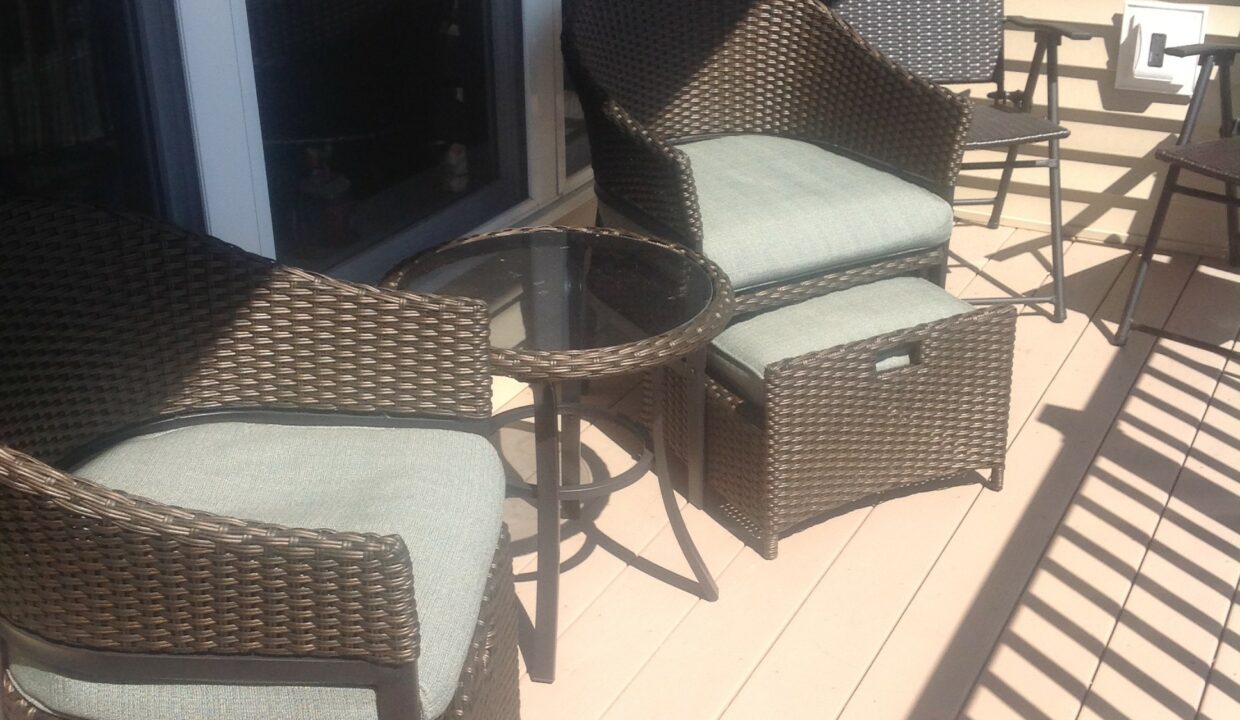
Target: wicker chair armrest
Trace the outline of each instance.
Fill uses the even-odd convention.
[[[966,98],[916,76],[879,53],[845,21],[820,3],[806,3],[805,23],[796,26],[799,32],[789,32],[781,53],[791,57],[789,74],[780,74],[782,86],[768,89],[775,94],[792,98],[785,112],[790,134],[882,164],[948,198],[952,197],[973,107]]]
[[[194,234],[148,218],[82,206],[34,200],[0,200],[0,348],[0,441],[48,462],[100,436],[161,415],[224,408],[261,408],[484,418],[490,414],[489,317],[481,301],[380,290],[278,265],[213,238]]]
[[[672,145],[665,136],[639,122],[615,100],[605,100],[597,105],[597,112],[586,111],[591,125],[591,151],[597,191],[601,199],[632,215],[650,229],[696,249],[701,247],[701,220],[689,160],[686,154]]]
[[[267,407],[356,412],[385,412],[483,418],[490,416],[489,317],[485,303],[471,298],[419,295],[342,281],[299,269],[259,264],[266,270],[245,298],[235,298],[229,322],[218,328],[214,341],[183,348],[198,359],[198,369],[180,382],[184,393],[166,409],[176,412],[224,407]]]
[[[1031,31],[1047,38],[1052,38],[1078,40],[1088,40],[1095,37],[1094,33],[1080,26],[1071,23],[1028,18],[1021,16],[1006,16],[1005,22],[1008,26],[1019,29]]]
[[[172,507],[107,489],[55,469],[0,444],[0,497],[12,522],[0,524],[0,614],[16,626],[47,640],[81,648],[125,652],[360,659],[389,667],[415,662],[418,651],[418,628],[409,555],[400,537],[285,528]]]

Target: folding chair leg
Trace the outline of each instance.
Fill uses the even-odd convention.
[[[1008,151],[1001,177],[998,190],[992,208],[992,214],[986,226],[992,230],[999,227],[1014,168],[1018,155],[1018,146],[1013,145]]]
[[[1050,145],[1051,166],[1049,170],[1050,180],[1050,216],[1051,230],[1053,290],[1054,304],[1053,319],[1057,324],[1066,320],[1063,237],[1063,229],[1059,140],[1051,140]]]
[[[1136,309],[1151,259],[1162,231],[1171,198],[1175,191],[1179,173],[1179,167],[1171,167],[1169,171],[1151,223],[1150,229],[1119,326],[1112,343],[1121,347],[1128,341]]]

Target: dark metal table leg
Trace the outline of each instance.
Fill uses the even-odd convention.
[[[561,455],[558,426],[558,404],[553,383],[543,383],[535,387],[535,423],[538,515],[537,524],[537,592],[533,648],[527,659],[527,668],[532,681],[548,683],[553,682],[555,677],[557,631],[558,627],[558,594],[560,562],[560,465]]]
[[[708,601],[715,601],[719,598],[718,587],[705,564],[691,537],[679,508],[672,484],[671,476],[668,468],[662,395],[666,380],[664,376],[668,370],[661,368],[656,371],[655,414],[652,429],[655,459],[655,471],[658,477],[663,503],[675,536],[682,552],[692,571],[698,584],[700,597]]]
[[[581,484],[581,417],[575,413],[562,413],[560,417],[560,469],[561,483],[563,487],[574,487]],[[581,382],[573,380],[559,383],[559,401],[562,406],[573,406],[579,403],[582,393]],[[568,500],[563,502],[563,517],[570,519],[580,519],[582,501]]]
[[[705,471],[705,442],[706,386],[705,379],[707,351],[700,351],[686,358],[686,368],[689,374],[686,381],[687,433],[686,462],[687,466],[687,500],[696,507],[705,509],[704,475]]]

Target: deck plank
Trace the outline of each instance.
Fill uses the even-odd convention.
[[[964,711],[968,717],[989,718],[1029,712],[1031,708],[1048,717],[1075,717],[1160,518],[1206,412],[1224,363],[1219,355],[1182,345],[1162,343],[1154,350],[1062,520],[1011,617]],[[1168,328],[1191,335],[1210,336],[1211,330],[1202,324],[1201,304],[1227,298],[1226,288],[1194,275]]]
[[[676,718],[680,720],[714,720],[724,711],[729,701],[799,609],[820,577],[831,565],[869,511],[864,508],[829,520],[781,543],[779,560],[771,562],[746,549],[719,578],[720,600],[714,603],[698,603],[676,630],[659,645],[654,654],[605,715],[608,720],[627,720],[631,718]]]
[[[957,223],[953,230],[950,246],[948,273],[945,284],[945,290],[958,296],[976,276],[977,272],[984,269],[991,259],[995,257],[1019,231],[1013,228],[1003,227],[991,229],[983,225],[968,223]]]
[[[1197,717],[1201,720],[1223,720],[1240,717],[1240,693],[1235,689],[1240,683],[1240,584],[1238,586],[1224,631]]]
[[[823,717],[833,717],[841,709],[959,523],[978,489],[975,485],[915,495],[879,506],[814,592],[805,609],[783,635],[730,708],[726,718],[748,718],[761,707],[770,707],[785,715],[795,714],[797,707],[813,706],[821,710]],[[1062,363],[1088,321],[1087,313],[1063,325],[1049,324],[1041,314],[1027,309],[1018,321],[1018,346],[1011,419],[1012,437],[1030,414],[1058,363]],[[1004,290],[1032,291],[1047,280],[1043,266],[1035,257],[1019,255],[985,265],[979,282],[965,286],[965,295],[994,296]],[[1076,257],[1070,247],[1066,260],[1070,272],[1086,273],[1098,262],[1090,250]],[[1095,282],[1077,302],[1095,306],[1101,302],[1107,285]],[[1014,242],[1027,242],[1038,236],[1022,231],[1010,238]],[[808,652],[815,662],[802,663],[801,656]],[[797,687],[796,693],[781,692],[780,687]]]
[[[954,717],[960,710],[1046,543],[1136,378],[1152,343],[1146,338],[1135,338],[1123,352],[1113,347],[1078,301],[1068,322],[1087,322],[1067,361],[1058,367],[1032,418],[1015,439],[1009,452],[1007,481],[1003,493],[980,493],[844,710],[843,717]],[[1183,263],[1173,263],[1152,275],[1142,319],[1160,326],[1188,273]],[[1127,287],[1126,277],[1114,285],[1098,270],[1070,275],[1077,283],[1073,296],[1080,298],[1085,285],[1098,284],[1111,288],[1100,311],[1103,318],[1115,318],[1122,306]],[[1101,262],[1097,267],[1114,269],[1114,261],[1124,262],[1125,252],[1112,248],[1076,243],[1071,254],[1093,255]],[[1107,253],[1120,253],[1107,262]]]
[[[564,718],[568,720],[589,720],[601,716],[659,646],[699,601],[697,597],[660,576],[651,575],[647,563],[692,578],[669,525],[665,525],[656,538],[642,551],[643,564],[629,564],[588,607],[579,612],[576,622],[561,625],[557,678],[554,684],[522,683],[522,712],[528,718]],[[716,577],[723,573],[741,550],[740,541],[698,509],[686,506],[684,512],[686,523],[706,563]]]
[[[1148,718],[1192,718],[1197,712],[1222,638],[1240,574],[1240,383],[1235,375],[1223,375],[1166,508],[1140,563],[1139,573],[1114,630],[1081,712],[1083,718],[1114,717],[1117,713]],[[1218,338],[1217,331],[1233,338],[1240,330],[1240,319],[1210,311],[1216,306],[1240,307],[1240,278],[1231,281],[1199,272],[1207,281],[1195,284],[1201,299],[1190,307],[1205,316],[1195,325],[1211,325],[1204,333],[1184,333],[1197,338]],[[1240,698],[1240,685],[1227,685],[1222,675],[1215,677],[1224,693]],[[1186,295],[1181,308],[1194,301]]]

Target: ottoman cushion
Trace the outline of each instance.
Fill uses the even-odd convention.
[[[900,277],[851,288],[776,309],[736,322],[713,341],[710,362],[711,373],[751,402],[765,403],[765,370],[769,364],[808,353],[823,350],[973,311],[974,307],[954,297],[936,285],[920,278]],[[876,369],[883,371],[909,365],[908,354],[897,354],[880,360]]]

